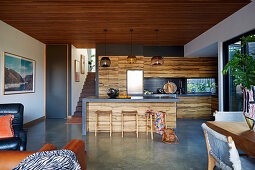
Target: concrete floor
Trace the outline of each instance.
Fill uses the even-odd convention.
[[[207,158],[206,147],[203,133],[200,125],[207,120],[199,120],[195,119],[191,120],[182,120],[184,119],[177,120],[177,135],[182,142],[178,145],[169,145],[161,142],[161,136],[155,135],[154,141],[144,133],[140,133],[137,140],[135,133],[125,133],[124,138],[121,138],[121,133],[114,133],[110,139],[109,133],[99,133],[95,138],[94,133],[90,133],[86,136],[81,136],[81,125],[73,124],[65,124],[65,120],[59,119],[48,119],[28,128],[28,137],[27,150],[31,151],[40,149],[45,143],[51,143],[61,148],[73,139],[82,139],[86,141],[87,159],[87,166],[88,170],[110,170],[133,169],[139,169],[152,170],[157,169],[161,170],[165,169],[170,170],[203,170],[207,169]]]

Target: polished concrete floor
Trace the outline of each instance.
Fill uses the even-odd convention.
[[[207,120],[199,120],[195,119],[189,120],[182,120],[184,119],[177,120],[177,135],[182,142],[178,145],[169,145],[161,142],[161,136],[155,135],[154,141],[144,133],[140,133],[137,140],[135,133],[125,133],[125,137],[121,139],[121,133],[114,133],[110,138],[108,133],[99,133],[96,138],[93,133],[88,133],[86,137],[81,135],[81,125],[77,124],[65,124],[65,120],[59,119],[48,119],[28,128],[28,137],[27,150],[37,150],[46,143],[51,143],[61,148],[67,144],[71,139],[82,139],[86,141],[87,159],[87,170],[106,170],[139,169],[152,170],[156,169],[161,170],[203,170],[207,169],[207,158],[206,147],[203,133],[200,125]]]

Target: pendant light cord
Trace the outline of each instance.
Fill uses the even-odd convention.
[[[133,29],[130,29],[131,35],[131,56],[133,54],[132,49],[132,35]]]
[[[105,57],[106,55],[106,35],[107,29],[104,29],[105,35]]]
[[[159,48],[158,35],[158,31],[160,30],[156,29],[155,28],[156,36],[156,40],[157,52],[159,55]]]

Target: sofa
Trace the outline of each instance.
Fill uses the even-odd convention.
[[[30,151],[0,151],[0,164],[1,170],[7,170],[15,168],[20,162],[30,155],[36,153],[36,152]],[[86,170],[86,161],[87,157],[85,149],[85,144],[83,140],[74,139],[64,147],[61,149],[69,150],[73,151],[75,154],[78,161],[80,165],[82,170]],[[58,148],[57,147],[51,144],[45,144],[38,152],[55,150]]]
[[[24,107],[22,104],[18,103],[12,103],[10,104],[0,104],[0,116],[9,115],[9,114],[14,115],[14,118],[12,122],[12,125],[14,132],[15,137],[13,138],[0,139],[0,150],[16,150],[25,151],[26,149],[27,138],[27,134],[25,130],[23,128],[23,115]]]

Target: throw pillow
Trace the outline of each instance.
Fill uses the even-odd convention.
[[[75,153],[70,150],[52,150],[54,151],[49,151],[37,152],[31,155],[26,158],[21,162],[20,162],[18,166],[13,169],[14,170],[29,170],[33,169],[48,170],[81,170],[80,164],[79,163],[76,157]]]
[[[13,115],[6,115],[4,116],[0,116],[0,138],[14,137],[14,134],[12,126],[12,121],[14,117]]]

